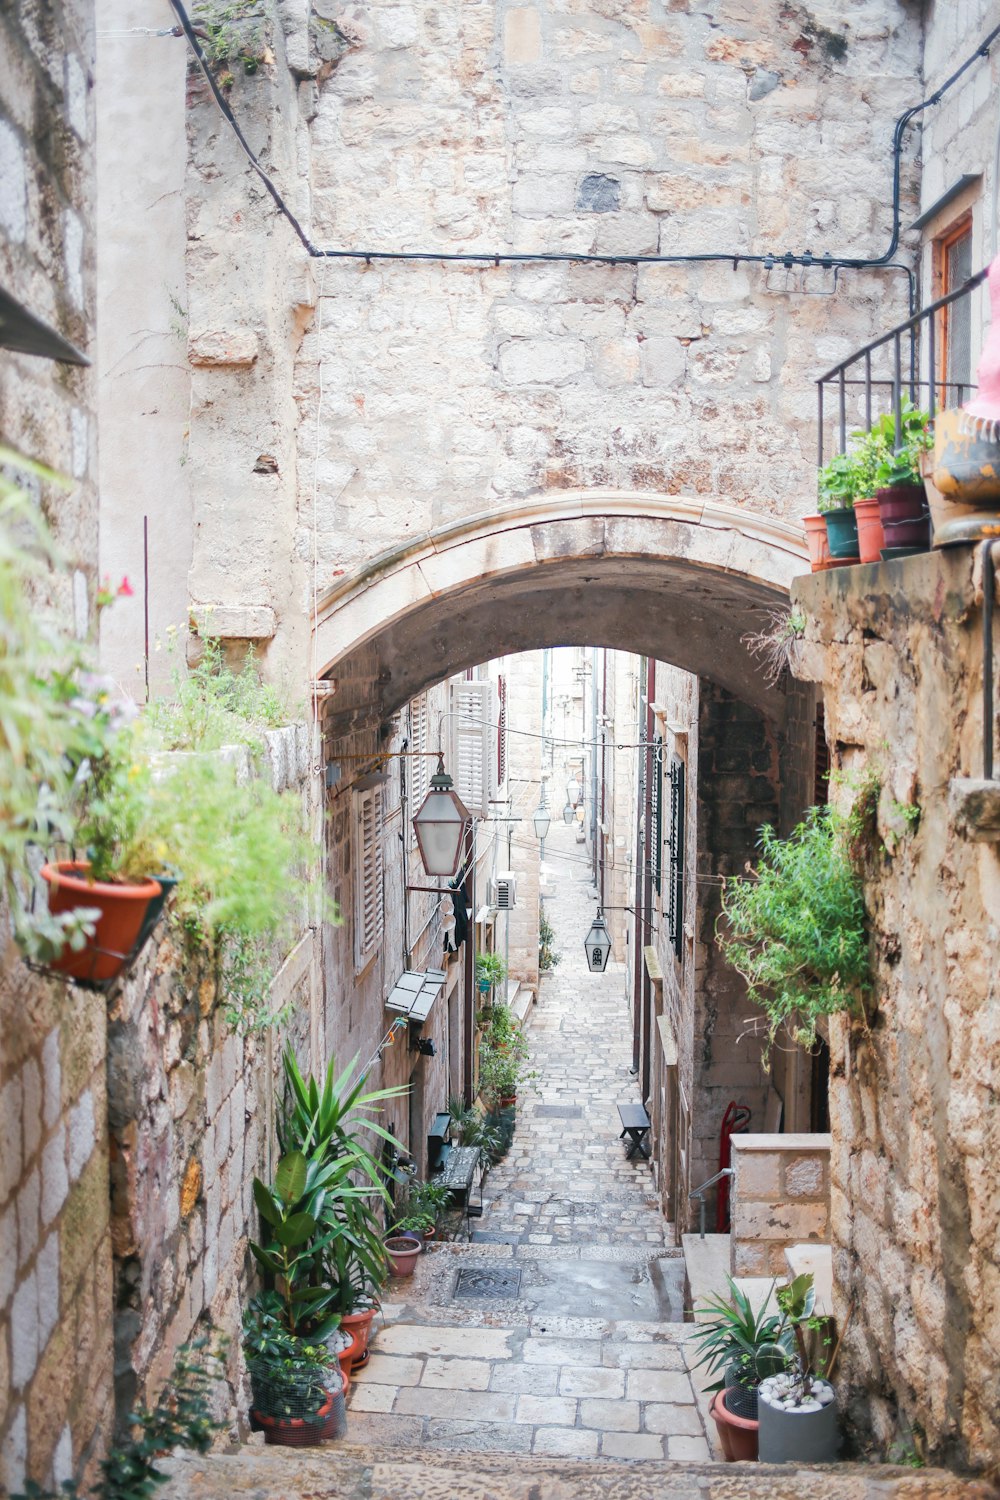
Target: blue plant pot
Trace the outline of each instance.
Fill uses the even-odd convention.
[[[857,518],[852,508],[830,510],[824,514],[831,557],[838,560],[859,560],[859,544]]]

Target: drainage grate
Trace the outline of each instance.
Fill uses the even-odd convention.
[[[562,1118],[569,1119],[582,1117],[582,1107],[554,1104],[534,1106],[534,1113],[538,1116],[550,1118]]]
[[[464,1267],[459,1270],[454,1293],[454,1297],[479,1298],[516,1298],[519,1294],[522,1271],[518,1268],[486,1268]]]

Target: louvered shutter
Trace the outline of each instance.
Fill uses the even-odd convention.
[[[355,793],[354,912],[355,932],[355,963],[358,970],[364,967],[375,952],[381,939],[383,923],[382,806],[383,789],[381,785]]]
[[[473,816],[483,818],[488,816],[488,806],[493,784],[493,748],[496,742],[496,731],[491,717],[493,686],[489,681],[461,681],[452,685],[452,765],[450,769],[459,797]]]
[[[498,787],[503,785],[507,776],[507,683],[505,677],[500,676],[497,681],[497,781]]]
[[[416,753],[410,761],[411,819],[419,809],[429,790],[430,778],[435,768],[431,758],[427,753],[430,749],[430,718],[426,693],[411,701],[410,708],[410,750]]]

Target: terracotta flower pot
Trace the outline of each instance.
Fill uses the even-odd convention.
[[[830,555],[828,534],[824,515],[804,516],[803,521],[812,572],[821,571],[832,566]]]
[[[359,1358],[362,1351],[356,1334],[352,1331],[344,1328],[342,1318],[341,1331],[349,1335],[351,1341],[345,1349],[338,1351],[337,1358],[340,1369],[346,1385],[349,1385],[351,1371],[355,1360]]]
[[[838,508],[826,512],[823,517],[827,530],[831,560],[838,562],[855,562],[859,561],[858,542],[858,525],[853,508]]]
[[[881,488],[877,493],[880,516],[885,537],[885,548],[916,547],[927,550],[930,544],[930,522],[928,505],[923,484],[905,484]]]
[[[352,1370],[359,1368],[366,1360],[371,1330],[375,1314],[375,1307],[363,1311],[342,1315],[340,1327],[354,1336],[356,1347],[353,1353]]]
[[[392,1274],[397,1277],[404,1277],[412,1275],[415,1268],[416,1260],[423,1248],[422,1243],[419,1239],[414,1240],[401,1235],[387,1237],[384,1243],[392,1265]]]
[[[752,1461],[758,1459],[758,1421],[737,1416],[726,1408],[725,1397],[733,1387],[729,1387],[713,1396],[710,1406],[710,1413],[715,1420],[726,1461]]]
[[[159,882],[152,879],[132,884],[88,881],[89,863],[65,861],[41,867],[41,876],[49,885],[49,911],[55,914],[86,908],[99,908],[102,913],[96,923],[94,936],[79,953],[67,947],[60,956],[46,966],[73,979],[94,983],[108,982],[122,971],[137,942],[150,902],[162,894]]]
[[[346,1410],[344,1405],[349,1388],[349,1378],[341,1371],[342,1386],[340,1392],[332,1393],[331,1398],[331,1408],[329,1416],[323,1424],[321,1431],[321,1438],[325,1440],[338,1438],[344,1436],[346,1432]]]
[[[879,511],[879,502],[874,496],[855,500],[854,508],[857,524],[859,557],[862,563],[879,562],[885,542]]]

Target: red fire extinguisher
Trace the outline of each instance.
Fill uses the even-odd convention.
[[[733,1134],[748,1132],[752,1112],[747,1106],[731,1101],[728,1105],[723,1117],[720,1133],[719,1171],[731,1166],[731,1138]],[[728,1233],[730,1228],[730,1178],[724,1177],[718,1183],[717,1200],[716,1233]]]

